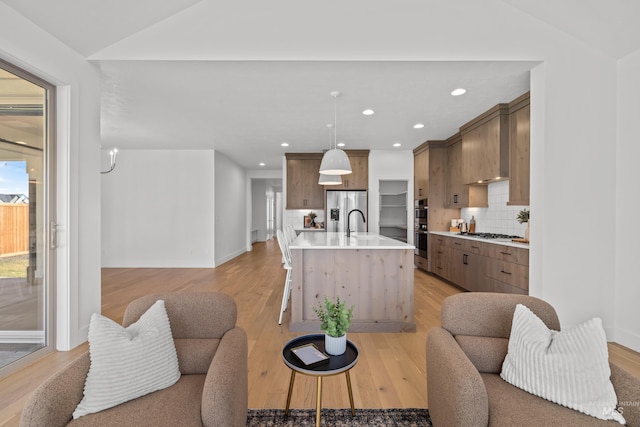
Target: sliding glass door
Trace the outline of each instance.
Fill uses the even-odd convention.
[[[55,91],[53,86],[0,60],[0,373],[7,371],[10,367],[32,359],[34,354],[48,350],[52,344],[53,316],[53,257],[55,245],[50,229],[54,227],[52,214],[54,206],[51,159],[53,153],[52,122]]]

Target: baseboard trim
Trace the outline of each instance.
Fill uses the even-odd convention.
[[[247,252],[245,248],[238,250],[218,259],[216,259],[215,263],[215,267],[217,267],[227,262],[236,257],[241,255],[246,252]]]
[[[614,333],[614,342],[637,352],[640,352],[640,335],[631,331],[626,330],[617,328]]]

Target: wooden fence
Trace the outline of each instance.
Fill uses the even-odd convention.
[[[0,204],[0,255],[24,253],[28,253],[29,221],[29,204]]]

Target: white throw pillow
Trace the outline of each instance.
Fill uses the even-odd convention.
[[[177,356],[168,318],[163,300],[158,300],[143,314],[137,322],[125,328],[110,319],[96,313],[91,316],[88,337],[91,363],[85,384],[83,398],[73,414],[73,419],[113,407],[125,402],[175,384],[180,377]]]
[[[594,417],[605,420],[614,420],[625,425],[624,417],[616,411],[617,398],[610,377],[606,336],[600,318],[594,318],[575,327],[560,331],[551,330],[526,306],[518,304],[515,310],[508,347],[508,353],[503,363],[501,377],[509,383],[535,395]]]

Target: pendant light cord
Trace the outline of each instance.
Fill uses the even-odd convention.
[[[337,149],[337,98],[338,94],[334,92],[334,149]]]

